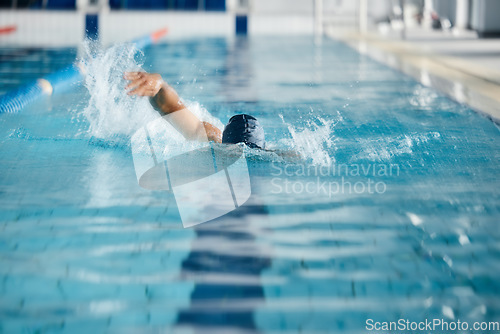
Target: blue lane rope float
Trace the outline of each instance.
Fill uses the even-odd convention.
[[[44,95],[51,95],[55,92],[69,85],[79,83],[83,77],[83,66],[79,64],[80,65],[72,65],[54,73],[50,74],[31,83],[22,86],[15,90],[11,91],[0,97],[0,113],[14,113],[18,112],[27,105]]]
[[[45,95],[49,96],[58,91],[71,85],[75,85],[82,81],[85,70],[83,63],[71,65],[59,71],[50,74],[33,82],[24,85],[12,91],[8,92],[0,97],[0,114],[7,113],[16,113],[32,102]],[[141,49],[151,44],[156,42],[167,33],[167,29],[165,28],[132,41],[137,48]]]
[[[28,104],[32,102],[40,96],[43,95],[43,91],[42,86],[39,82],[39,79],[34,83],[24,85],[15,90],[9,92],[0,97],[0,113],[13,113],[17,112],[23,108]]]

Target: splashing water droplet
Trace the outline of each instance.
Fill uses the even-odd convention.
[[[292,137],[291,141],[282,140],[285,144],[295,150],[305,159],[311,160],[312,164],[323,165],[329,165],[335,162],[335,157],[329,152],[335,149],[335,140],[333,134],[333,130],[338,120],[325,120],[320,117],[308,121],[303,129],[298,129],[285,121],[283,115],[279,115],[280,117],[287,127]]]
[[[101,138],[108,138],[122,135],[129,136],[137,129],[158,116],[151,106],[147,98],[135,98],[128,96],[125,88],[127,81],[122,77],[125,71],[141,71],[141,64],[135,59],[141,52],[132,44],[117,44],[105,50],[91,41],[85,41],[84,46],[84,54],[83,59],[86,68],[85,85],[89,92],[90,96],[88,104],[83,113],[89,124],[88,134],[92,137]]]

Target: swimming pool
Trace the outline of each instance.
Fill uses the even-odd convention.
[[[246,152],[253,194],[245,205],[218,219],[184,230],[173,197],[169,192],[143,190],[137,183],[129,142],[131,131],[122,121],[114,127],[108,124],[100,136],[88,131],[89,121],[85,114],[90,95],[84,86],[36,103],[17,114],[3,114],[0,118],[1,171],[0,234],[0,332],[77,333],[99,332],[300,333],[366,333],[366,320],[384,321],[437,319],[469,321],[500,321],[500,284],[496,278],[500,262],[499,129],[489,120],[405,76],[374,61],[331,39],[317,46],[310,37],[258,37],[253,38],[172,40],[144,49],[143,69],[163,74],[185,100],[196,101],[224,123],[235,112],[255,115],[264,127],[271,148],[297,150],[304,160],[283,159],[275,155]],[[54,70],[61,58],[74,58],[76,52],[69,49],[47,54],[43,63]],[[10,89],[6,80],[21,81],[32,73],[30,66],[2,78],[2,90]],[[2,64],[2,68],[14,68],[28,58],[22,54]],[[122,111],[137,123],[135,110]]]

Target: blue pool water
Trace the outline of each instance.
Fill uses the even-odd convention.
[[[54,72],[73,62],[77,54],[77,48],[49,48],[45,49],[41,48],[0,48],[0,94],[4,94],[9,91],[16,89],[21,85],[29,83],[46,75]]]
[[[118,71],[138,63],[147,71],[158,72],[188,101],[195,101],[224,123],[232,114],[243,112],[256,116],[264,127],[271,148],[297,151],[303,158],[283,158],[272,153],[246,152],[253,194],[245,205],[218,219],[184,230],[171,192],[146,190],[138,186],[129,140],[135,128],[126,124],[141,126],[150,110],[139,100],[121,118],[110,102],[95,113],[89,113],[89,100],[98,93],[81,86],[33,105],[17,114],[2,114],[0,118],[0,333],[366,333],[365,320],[383,321],[441,319],[448,321],[500,321],[500,284],[497,278],[500,265],[500,181],[500,132],[491,121],[401,74],[359,54],[341,43],[326,38],[319,47],[308,37],[270,38],[172,40],[146,49],[133,60],[104,64]],[[32,54],[19,54],[2,63],[1,90],[6,91],[26,79],[41,76],[35,68],[58,69],[74,59],[77,51],[68,49],[51,52],[31,63]],[[98,115],[116,122],[104,122],[99,133],[89,127]]]

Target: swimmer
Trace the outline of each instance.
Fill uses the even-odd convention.
[[[130,95],[149,97],[151,105],[163,116],[170,115],[167,119],[173,127],[183,135],[188,140],[212,141],[217,143],[236,144],[241,142],[252,148],[265,149],[265,142],[264,131],[256,118],[252,116],[244,114],[240,114],[232,116],[222,132],[212,124],[202,121],[186,107],[179,97],[175,90],[162,79],[161,75],[157,74],[142,72],[126,72],[123,78],[131,82],[125,88]]]

